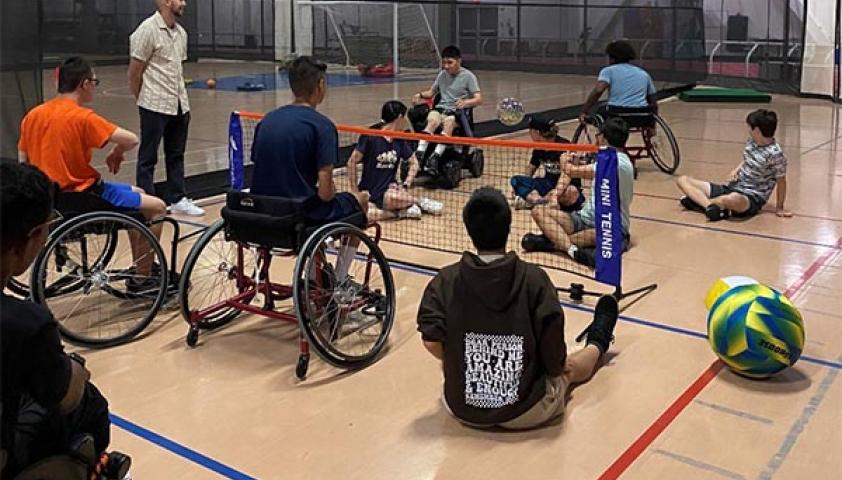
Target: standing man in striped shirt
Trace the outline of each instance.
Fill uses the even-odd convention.
[[[170,212],[198,216],[205,212],[186,197],[184,174],[184,157],[190,119],[190,110],[181,63],[187,59],[187,34],[184,28],[175,21],[183,15],[187,0],[156,0],[158,10],[139,25],[130,38],[129,87],[137,102],[140,113],[141,136],[136,175],[136,184],[150,194],[154,194],[154,172],[158,157],[158,148],[163,138],[168,184],[171,196],[166,199],[170,205]]]

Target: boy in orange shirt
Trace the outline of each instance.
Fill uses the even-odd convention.
[[[166,215],[166,204],[159,198],[145,194],[141,189],[128,185],[102,180],[101,175],[91,166],[92,148],[101,149],[110,143],[115,144],[106,160],[109,171],[116,175],[124,159],[124,154],[137,146],[138,142],[136,135],[111,123],[82,105],[92,102],[99,81],[95,76],[91,64],[81,57],[71,57],[63,62],[58,73],[58,96],[31,110],[23,119],[18,147],[20,161],[34,165],[42,171],[64,191],[88,192],[95,193],[117,208],[139,211],[149,222]],[[138,275],[149,277],[152,267],[152,257],[140,240],[133,235],[130,237]],[[151,277],[144,280],[130,279],[127,286],[130,290],[138,292],[157,289]],[[160,238],[161,224],[155,224],[150,227],[156,238]]]

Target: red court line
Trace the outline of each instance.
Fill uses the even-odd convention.
[[[715,360],[635,441],[597,478],[601,480],[613,480],[619,478],[640,456],[654,441],[704,389],[717,375],[725,365],[719,360]],[[791,298],[804,288],[808,283],[838,250],[830,250],[813,262],[797,281],[786,290],[786,295]],[[842,236],[836,242],[837,247],[842,247]]]
[[[653,442],[672,422],[715,377],[724,366],[723,362],[716,360],[672,403],[632,444],[600,475],[599,480],[617,479]]]

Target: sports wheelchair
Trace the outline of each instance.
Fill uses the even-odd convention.
[[[189,327],[186,342],[191,347],[197,346],[201,330],[213,330],[229,323],[243,311],[299,325],[299,356],[295,374],[301,380],[307,376],[311,345],[318,356],[331,365],[345,369],[359,369],[375,361],[385,345],[395,317],[395,286],[389,265],[378,245],[381,234],[380,225],[368,223],[363,212],[338,222],[321,226],[308,223],[303,215],[305,206],[302,201],[255,195],[234,191],[228,193],[221,219],[208,228],[189,253],[183,268],[179,292],[181,312]],[[271,276],[292,271],[292,284],[279,284],[272,281]],[[292,303],[281,310],[279,303],[292,299]],[[374,229],[374,238],[367,235],[362,229]],[[278,258],[295,261],[278,262]]]
[[[634,166],[635,179],[638,175],[637,160],[650,158],[661,171],[671,175],[677,170],[680,162],[680,154],[677,142],[672,131],[663,119],[657,114],[646,111],[625,110],[603,105],[597,112],[589,117],[587,122],[578,126],[574,134],[573,143],[593,143],[596,133],[608,117],[616,117],[621,118],[629,124],[630,134],[630,140],[625,149]],[[631,139],[635,136],[639,138],[639,143],[632,143]]]
[[[482,149],[468,145],[449,144],[440,160],[436,174],[432,180],[442,188],[452,189],[458,186],[462,178],[462,170],[468,170],[472,177],[477,178],[482,176],[484,169],[484,154]],[[453,137],[474,137],[474,130],[473,107],[455,111],[457,125],[453,133]],[[413,129],[417,133],[422,132],[426,126],[427,116],[431,110],[430,105],[425,103],[414,106],[409,112],[408,116]],[[427,149],[428,154],[423,158],[418,158],[421,175],[426,172],[426,159],[435,149],[437,144],[431,141]],[[401,179],[405,179],[408,171],[408,165],[402,164],[400,173]],[[433,104],[438,103],[438,96],[433,100]]]
[[[49,238],[28,272],[28,280],[23,276],[10,282],[9,291],[42,305],[49,309],[57,321],[60,333],[70,342],[87,347],[107,347],[126,343],[142,332],[152,321],[163,304],[174,292],[172,278],[177,274],[167,266],[178,264],[177,242],[201,232],[194,232],[181,239],[179,223],[167,216],[149,223],[136,211],[116,208],[96,194],[88,192],[58,192],[54,202],[59,218],[51,224]],[[168,224],[174,229],[169,263],[160,244],[150,229],[154,224]],[[140,290],[129,287],[130,279],[151,279],[150,284]],[[137,274],[138,260],[148,262],[150,274],[141,276]],[[146,253],[133,253],[133,247]]]

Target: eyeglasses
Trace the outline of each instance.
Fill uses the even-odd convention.
[[[96,78],[89,78],[88,81],[89,81],[95,86],[99,86],[100,84],[100,79]]]

